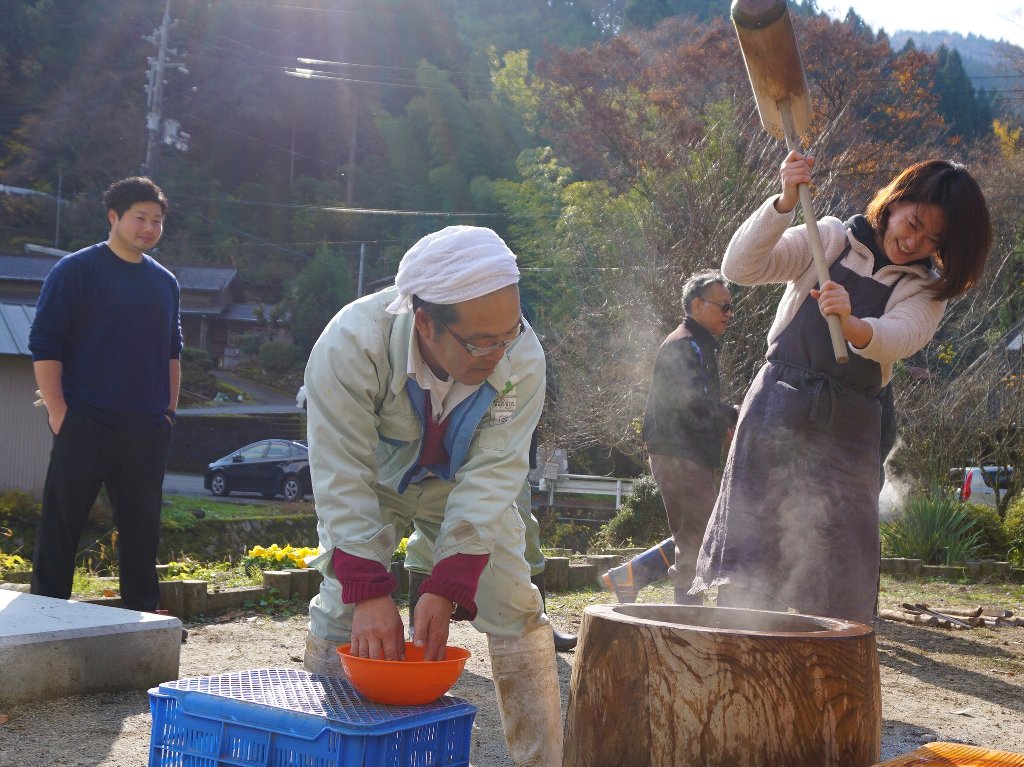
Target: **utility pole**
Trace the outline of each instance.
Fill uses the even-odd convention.
[[[58,181],[56,207],[56,218],[53,248],[59,248],[59,241],[61,217],[62,193],[62,169],[58,169]]]
[[[360,253],[357,283],[357,298],[362,297],[363,296],[364,276],[365,250],[365,242],[360,242]]]
[[[359,106],[350,84],[346,89],[348,96],[349,103],[352,110],[352,118],[349,149],[348,154],[348,161],[346,187],[346,205],[351,207],[354,203],[354,192],[356,148],[358,133]]]
[[[173,146],[181,151],[187,151],[190,135],[180,130],[180,123],[176,120],[163,118],[163,92],[165,69],[174,68],[185,75],[189,73],[182,63],[168,61],[168,55],[177,55],[177,50],[168,48],[168,35],[172,25],[170,17],[171,0],[166,0],[165,9],[160,27],[149,36],[144,36],[143,39],[158,47],[157,57],[148,57],[149,68],[148,78],[145,88],[147,95],[147,146],[145,159],[142,169],[143,176],[155,174],[159,158],[157,147],[161,143]]]

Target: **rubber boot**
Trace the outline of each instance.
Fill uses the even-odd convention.
[[[577,634],[567,634],[560,632],[552,626],[553,638],[555,649],[560,652],[564,652],[572,650],[576,647],[578,640]],[[539,589],[546,614],[546,594],[544,572],[531,577],[531,582]]]
[[[304,669],[308,672],[342,679],[346,678],[340,662],[340,658],[337,652],[337,647],[342,643],[335,641],[321,638],[307,631],[303,663]]]
[[[550,625],[543,625],[518,638],[488,636],[488,645],[498,706],[509,754],[516,767],[562,767],[563,733],[558,672]]]
[[[408,598],[409,606],[409,615],[408,622],[410,639],[412,639],[414,634],[414,628],[413,624],[415,607],[419,597],[419,588],[429,576],[429,574],[413,570],[408,570],[409,590]]]
[[[704,602],[703,592],[692,595],[688,593],[688,588],[674,588],[674,602],[676,605],[695,606],[703,606]]]
[[[620,603],[634,603],[640,590],[644,587],[667,576],[669,567],[675,562],[675,546],[673,538],[669,538],[635,557],[630,561],[608,571],[601,577],[606,589],[614,593]]]

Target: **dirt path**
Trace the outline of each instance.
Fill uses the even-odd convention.
[[[884,622],[877,625],[883,696],[883,758],[891,758],[933,740],[954,741],[1024,753],[1024,629],[975,630],[959,633]],[[151,723],[145,691],[75,697],[21,706],[5,712],[11,719],[0,727],[0,767],[143,767],[147,764]],[[228,622],[191,625],[188,643],[182,647],[181,677],[198,676],[245,669],[276,667],[300,668],[306,617],[280,618],[252,615]],[[468,648],[474,653],[453,692],[479,707],[472,736],[472,764],[478,767],[512,767],[504,746],[492,685],[484,638],[464,623],[454,625],[451,642]],[[567,698],[573,653],[559,654],[563,707]],[[564,629],[568,619],[556,618]]]

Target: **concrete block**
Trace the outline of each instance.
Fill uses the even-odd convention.
[[[569,567],[569,587],[571,590],[584,589],[592,589],[596,587],[598,583],[597,565],[589,564],[571,564]]]
[[[569,571],[570,561],[568,557],[548,557],[545,561],[545,587],[547,591],[552,593],[568,591],[569,587]]]
[[[102,691],[143,690],[178,677],[181,641],[181,623],[177,618],[0,590],[0,708],[30,701]]]
[[[303,601],[309,598],[309,580],[306,568],[302,567],[286,567],[284,571],[288,573],[288,575],[292,582],[291,585],[292,596]]]
[[[261,587],[230,589],[207,593],[207,615],[213,615],[233,609],[240,608],[246,601],[250,600],[257,603],[266,597],[267,593],[265,589]]]
[[[618,555],[610,554],[588,554],[586,557],[587,562],[594,565],[597,569],[599,575],[622,563],[622,559]]]
[[[160,608],[167,610],[170,614],[180,618],[184,615],[183,602],[183,588],[181,580],[171,580],[167,581],[161,581],[158,583],[160,594]]]
[[[207,602],[208,582],[204,580],[182,580],[182,594],[183,618],[193,618],[207,613]]]
[[[269,594],[272,590],[276,590],[276,597],[281,600],[285,601],[291,598],[291,573],[284,571],[263,571],[263,585]]]
[[[921,568],[921,575],[929,577],[934,577],[946,579],[962,579],[966,577],[965,567],[959,566],[931,565],[923,565]]]
[[[311,597],[319,593],[320,587],[323,580],[323,574],[318,570],[314,568],[311,568],[309,577],[310,581],[310,593]]]
[[[625,548],[610,549],[605,553],[612,554],[616,554],[622,557],[622,561],[626,561],[630,560],[636,556],[645,552],[647,549],[639,547],[623,547]]]
[[[544,548],[543,552],[547,558],[570,557],[574,551],[570,548]]]

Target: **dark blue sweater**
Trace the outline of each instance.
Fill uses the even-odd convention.
[[[182,343],[179,313],[179,286],[173,274],[146,255],[137,265],[119,258],[104,242],[63,257],[48,274],[38,300],[29,342],[34,361],[55,360],[63,363],[62,388],[69,407],[87,412],[110,425],[132,427],[153,426],[170,403],[169,360],[180,358]]]

